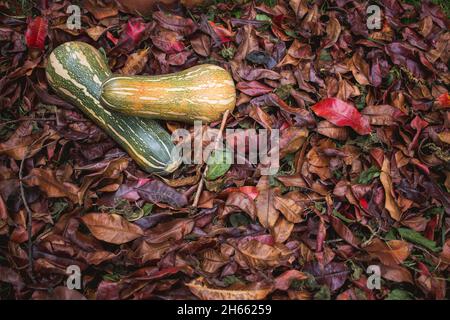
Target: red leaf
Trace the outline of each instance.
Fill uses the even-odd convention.
[[[363,135],[369,134],[371,130],[370,124],[366,118],[362,117],[358,110],[352,105],[341,100],[337,98],[326,98],[317,103],[311,108],[316,115],[324,118],[332,123],[337,126],[349,126],[357,132],[358,134]]]
[[[411,122],[411,127],[419,131],[428,126],[428,122],[427,122],[416,115],[416,116]]]
[[[117,44],[119,40],[115,37],[114,36],[113,34],[108,31],[107,30],[106,36],[114,45],[118,45]]]
[[[361,207],[365,209],[366,210],[368,210],[368,203],[366,199],[362,198],[359,201]]]
[[[291,284],[294,280],[304,280],[308,278],[308,276],[304,273],[294,269],[292,269],[287,271],[275,278],[275,288],[279,290],[284,290],[284,291],[288,290]]]
[[[45,42],[48,32],[48,21],[44,18],[39,16],[34,19],[29,21],[25,36],[28,48],[36,48],[44,51],[45,46]]]
[[[438,104],[443,107],[450,107],[450,94],[448,93],[442,93],[437,99]]]
[[[252,81],[250,82],[239,82],[236,86],[236,88],[245,94],[251,96],[258,96],[272,92],[273,90],[272,88],[257,81]]]
[[[220,25],[218,25],[211,21],[208,21],[211,26],[220,39],[221,43],[226,43],[231,41],[232,39],[233,33],[231,32],[227,29]]]
[[[439,220],[439,215],[435,215],[427,224],[424,234],[426,238],[430,240],[434,240],[434,236],[435,230]]]
[[[124,28],[122,37],[126,39],[131,39],[134,45],[138,44],[141,39],[146,28],[146,26],[143,22],[136,19],[132,19],[127,22],[127,23]]]
[[[243,186],[241,187],[231,187],[224,190],[223,191],[222,193],[227,194],[234,192],[240,192],[245,194],[254,201],[256,197],[257,197],[259,193],[256,186]]]

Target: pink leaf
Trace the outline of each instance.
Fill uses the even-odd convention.
[[[39,16],[29,21],[25,36],[28,48],[36,48],[44,51],[45,46],[45,42],[48,32],[48,21],[44,18]]]
[[[427,122],[419,117],[417,114],[416,116],[411,122],[411,127],[420,132],[421,130],[427,126],[428,126],[428,122]]]
[[[324,118],[332,123],[337,126],[348,126],[355,130],[358,134],[363,135],[369,134],[371,132],[371,128],[369,123],[367,119],[362,116],[356,108],[352,105],[337,98],[325,98],[319,102],[314,105],[311,109],[316,115]]]
[[[127,22],[127,23],[124,28],[123,33],[120,37],[125,40],[130,38],[134,45],[138,44],[141,39],[146,28],[146,24],[141,21],[137,19],[132,19]]]

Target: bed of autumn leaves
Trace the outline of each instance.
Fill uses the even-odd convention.
[[[418,7],[395,0],[375,1],[382,8],[382,30],[367,30],[366,2],[349,0],[227,1],[189,8],[179,5],[158,8],[146,17],[123,12],[113,0],[80,0],[82,29],[67,28],[69,1],[43,1],[15,7],[8,0],[0,2],[0,299],[341,299],[448,299],[450,253],[450,185],[449,40],[449,20],[440,7],[424,0]],[[50,51],[58,45],[71,40],[85,41],[102,50],[114,72],[125,74],[161,74],[178,71],[202,63],[215,63],[232,72],[238,92],[237,107],[227,119],[227,128],[255,129],[280,129],[280,171],[274,176],[260,176],[260,165],[234,164],[214,180],[207,180],[197,208],[191,207],[203,168],[198,165],[183,165],[170,176],[161,177],[144,173],[116,144],[72,106],[60,98],[49,88],[44,71]],[[78,264],[82,275],[82,287],[79,291],[66,289],[66,268]],[[368,265],[380,266],[382,288],[373,290],[367,287]],[[181,127],[192,129],[188,124],[160,122],[169,132]],[[32,240],[28,240],[27,215],[32,212]]]

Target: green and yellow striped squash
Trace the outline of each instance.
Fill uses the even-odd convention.
[[[48,81],[52,87],[60,96],[74,104],[80,109],[92,120],[111,136],[138,164],[141,168],[148,172],[168,173],[174,171],[180,164],[180,160],[173,160],[172,151],[174,145],[168,132],[163,129],[158,123],[153,120],[128,116],[108,110],[101,106],[99,101],[102,82],[111,76],[111,72],[100,52],[87,43],[73,41],[64,43],[53,50],[48,59],[46,73]]]
[[[103,83],[100,101],[103,106],[109,109],[126,114],[143,117],[188,122],[199,121],[209,122],[220,120],[226,110],[232,111],[235,105],[236,95],[234,83],[229,73],[224,69],[218,66],[209,64],[204,64],[189,68],[181,72],[155,76],[130,76],[114,75]]]

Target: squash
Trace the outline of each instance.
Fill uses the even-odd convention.
[[[80,109],[92,120],[111,136],[138,164],[141,168],[148,172],[168,173],[173,171],[180,165],[180,159],[171,156],[174,145],[168,132],[163,129],[158,123],[152,120],[128,116],[108,110],[102,107],[99,101],[102,82],[111,76],[111,72],[103,57],[98,50],[86,43],[73,41],[64,43],[53,50],[48,59],[46,70],[47,79],[52,88],[62,97],[75,105]]]
[[[189,68],[181,72],[164,75],[152,76],[128,76],[114,75],[103,83],[100,101],[103,106],[111,110],[134,116],[178,121],[191,122],[198,120],[209,123],[220,119],[226,110],[233,110],[236,100],[236,95],[234,83],[229,73],[224,69],[218,66],[209,64],[204,64]]]

